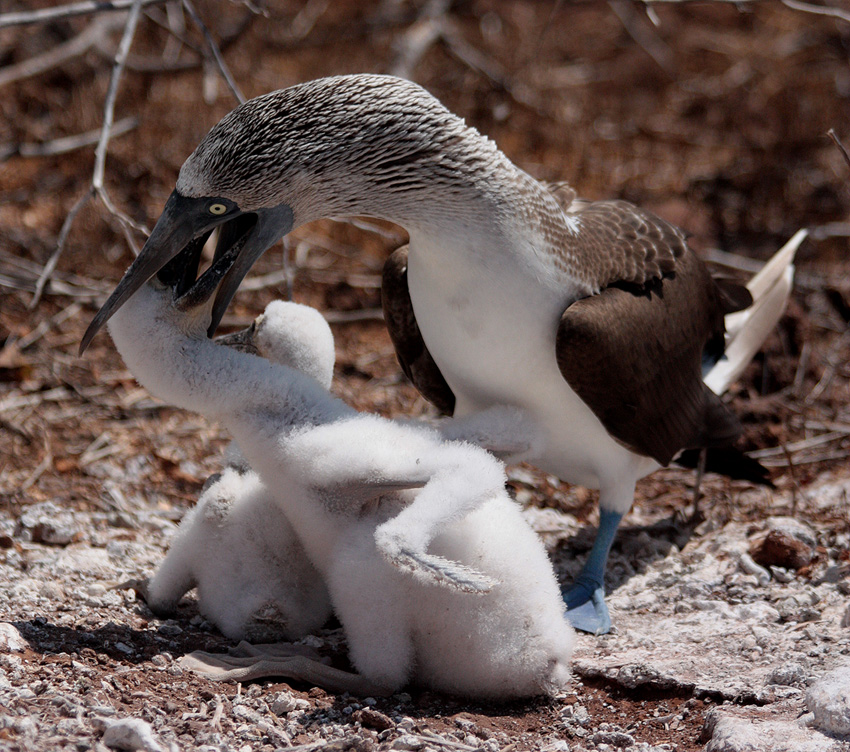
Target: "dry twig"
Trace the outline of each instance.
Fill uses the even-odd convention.
[[[850,166],[850,155],[836,134],[834,129],[830,128],[827,134],[833,141],[836,145],[842,154],[849,168]]]
[[[73,302],[53,316],[47,319],[42,320],[34,329],[27,334],[14,341],[15,346],[21,351],[29,347],[44,336],[50,330],[67,320],[76,316],[82,310],[82,305],[78,302]]]
[[[99,129],[70,136],[62,137],[41,143],[29,143],[0,145],[0,163],[15,155],[27,158],[44,157],[60,155],[82,148],[96,144],[100,137],[101,130]],[[136,128],[139,121],[133,116],[124,118],[113,125],[110,136],[115,137],[122,135]]]
[[[672,77],[674,73],[674,58],[671,49],[652,27],[647,25],[640,16],[634,4],[626,0],[608,0],[608,4],[630,36],[657,64],[666,74]],[[650,8],[645,6],[645,11],[649,14]]]
[[[53,464],[53,457],[52,450],[49,438],[49,433],[46,426],[43,427],[44,435],[44,449],[45,453],[43,459],[28,477],[20,484],[20,491],[25,492],[36,483],[39,479]]]
[[[29,306],[30,310],[37,305],[61,255],[68,233],[76,215],[96,195],[112,215],[118,218],[121,223],[130,246],[138,252],[127,228],[136,229],[148,234],[146,229],[138,225],[114,207],[104,187],[105,160],[113,123],[115,102],[118,86],[128,52],[133,39],[141,11],[143,0],[134,0],[115,56],[104,106],[103,125],[95,153],[95,164],[90,188],[76,203],[63,224],[56,248],[47,263],[36,284],[36,290]]]
[[[850,12],[828,6],[823,6],[797,0],[781,0],[784,5],[794,10],[837,18],[850,23]]]
[[[443,35],[445,26],[444,19],[452,0],[429,0],[423,6],[417,19],[395,43],[396,53],[395,57],[389,68],[390,73],[399,77],[410,78],[414,69],[425,53]]]
[[[826,357],[827,365],[821,378],[803,402],[808,405],[814,403],[823,393],[828,387],[835,375],[840,365],[845,362],[842,354],[850,342],[850,330],[846,330],[830,348]]]
[[[218,69],[233,95],[240,104],[246,101],[244,96],[236,84],[226,64],[216,43],[208,29],[201,18],[196,11],[190,0],[182,0],[183,6],[200,30],[204,38],[208,50]]]
[[[85,0],[85,1],[52,8],[46,8],[38,10],[8,13],[0,15],[0,29],[16,26],[43,23],[76,16],[109,11],[126,11],[134,5],[136,0]],[[142,7],[163,3],[168,0],[141,0]]]
[[[0,70],[0,87],[28,78],[38,75],[59,66],[68,61],[83,54],[92,47],[103,41],[109,33],[121,25],[120,19],[110,18],[96,20],[79,34],[63,44],[59,44],[43,54],[25,60],[17,64],[8,66]]]

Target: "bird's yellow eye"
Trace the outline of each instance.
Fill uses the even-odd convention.
[[[214,215],[223,215],[227,211],[227,207],[221,203],[212,203],[208,208],[209,212]]]

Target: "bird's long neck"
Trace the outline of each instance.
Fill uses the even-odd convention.
[[[495,253],[501,244],[515,245],[515,235],[522,235],[533,244],[541,248],[557,240],[557,229],[563,226],[561,210],[542,185],[514,165],[492,142],[471,128],[464,126],[436,148],[422,151],[398,162],[373,160],[361,144],[352,144],[349,152],[352,164],[348,170],[311,177],[313,195],[319,200],[310,202],[300,211],[296,210],[296,222],[307,222],[322,216],[374,216],[399,224],[413,235],[440,235],[454,246],[465,237]]]
[[[259,357],[218,345],[207,338],[203,326],[196,332],[186,332],[186,317],[170,308],[170,292],[148,285],[142,287],[110,321],[110,332],[118,349],[132,373],[145,388],[171,405],[198,412],[208,417],[222,419],[232,431],[239,416],[263,411],[280,413],[269,425],[270,429],[289,423],[317,424],[353,412],[345,404],[333,397],[313,379],[285,365],[273,364]]]

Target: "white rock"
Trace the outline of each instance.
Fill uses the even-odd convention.
[[[802,542],[813,548],[817,545],[816,535],[812,528],[796,519],[791,517],[769,517],[767,520],[767,529],[780,531],[788,535],[793,538]]]
[[[128,752],[134,752],[138,750],[145,752],[166,752],[165,748],[158,742],[149,723],[139,718],[125,718],[109,724],[103,734],[102,741],[107,747]]]
[[[817,728],[826,733],[842,736],[850,734],[850,661],[830,672],[817,681],[806,693],[806,701],[809,709],[814,715],[814,723]]]
[[[393,741],[389,749],[398,750],[419,750],[425,746],[425,742],[422,737],[410,734],[404,734]]]
[[[5,652],[21,652],[25,650],[28,644],[16,627],[8,623],[0,623],[0,651]]]
[[[751,603],[736,605],[733,610],[735,615],[739,618],[746,621],[752,620],[760,624],[773,623],[778,622],[780,618],[779,611],[764,601],[756,601]]]
[[[772,685],[799,686],[805,684],[808,677],[808,673],[802,665],[798,663],[793,662],[781,665],[772,670],[767,678],[766,684]]]
[[[736,716],[718,709],[709,713],[705,726],[711,732],[711,738],[704,752],[833,752],[835,747],[832,741],[807,729],[801,728],[792,723],[783,721],[756,721]]]

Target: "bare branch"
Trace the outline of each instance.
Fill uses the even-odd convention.
[[[32,330],[15,341],[16,346],[21,352],[32,345],[43,337],[52,329],[60,325],[67,320],[75,317],[82,309],[82,304],[78,302],[74,301],[53,316],[43,320]]]
[[[70,228],[76,216],[86,203],[95,195],[100,199],[108,211],[120,221],[129,244],[137,255],[138,250],[129,233],[129,228],[145,232],[145,228],[138,225],[114,207],[104,187],[105,160],[113,123],[115,101],[117,94],[118,85],[135,32],[144,0],[133,0],[133,4],[126,20],[123,34],[116,53],[105,100],[103,124],[95,153],[95,164],[90,188],[78,201],[69,213],[64,223],[55,249],[38,279],[34,296],[29,305],[30,310],[37,305],[62,253]]]
[[[317,21],[326,10],[329,4],[329,0],[308,0],[291,21],[290,26],[290,33],[293,39],[302,39],[306,37],[314,27]]]
[[[656,63],[666,74],[672,76],[674,69],[674,61],[672,52],[664,40],[657,34],[653,28],[645,23],[632,3],[626,0],[608,0],[608,5],[619,19],[630,36]]]
[[[389,67],[389,73],[401,77],[410,78],[413,70],[426,52],[443,35],[444,17],[451,4],[451,0],[429,0],[423,7],[415,23],[410,26],[394,46],[396,50],[395,58]]]
[[[15,26],[47,22],[76,16],[109,11],[126,11],[132,7],[135,0],[85,0],[85,1],[52,8],[47,8],[39,10],[10,13],[0,15],[0,29]],[[163,3],[168,0],[140,0],[143,7]]]
[[[838,148],[842,154],[849,167],[850,165],[850,155],[847,150],[842,143],[833,129],[831,128],[827,135],[831,138]]]
[[[101,129],[59,138],[41,143],[8,144],[0,146],[0,163],[15,155],[28,158],[54,156],[67,153],[82,148],[96,144],[100,137]],[[111,129],[110,138],[122,135],[137,127],[139,120],[131,116],[116,122]]]
[[[144,225],[136,222],[114,205],[106,190],[102,188],[98,192],[98,196],[101,200],[109,213],[118,220],[121,229],[129,245],[135,256],[139,254],[140,250],[134,240],[130,232],[132,230],[146,236],[150,236],[150,230]]]
[[[37,305],[50,278],[54,271],[65,245],[70,230],[76,216],[95,194],[94,188],[90,187],[78,200],[69,212],[61,228],[56,247],[48,260],[37,281],[33,297],[28,307],[31,311]]]
[[[833,7],[804,2],[801,0],[781,0],[782,4],[789,8],[794,10],[837,18],[850,23],[850,12]],[[690,2],[699,2],[704,0],[642,0],[642,2],[648,6],[654,4],[684,4]],[[758,0],[712,0],[712,2],[719,3],[726,3],[741,6],[754,4]]]
[[[65,43],[56,46],[44,54],[25,60],[15,65],[11,65],[0,70],[0,88],[11,83],[38,75],[58,66],[75,57],[81,55],[104,38],[109,32],[121,25],[120,19],[108,18],[95,21],[79,34]]]
[[[118,86],[129,49],[133,39],[140,14],[143,0],[134,0],[131,10],[127,18],[123,34],[115,57],[104,106],[104,120],[100,138],[95,153],[95,164],[92,182],[93,188],[98,192],[102,190],[106,155],[114,114],[114,107]]]
[[[29,476],[20,484],[20,490],[25,491],[34,485],[40,478],[53,464],[53,456],[47,426],[43,426],[44,435],[44,456],[42,460]]]
[[[232,76],[226,64],[216,43],[208,29],[201,18],[196,11],[190,0],[182,0],[183,6],[187,11],[202,33],[209,51],[222,76],[230,89],[233,95],[240,104],[246,101],[244,96],[239,89]]]
[[[810,13],[838,18],[846,22],[850,23],[850,12],[829,6],[823,6],[805,2],[798,0],[782,0],[783,4],[792,9]]]

